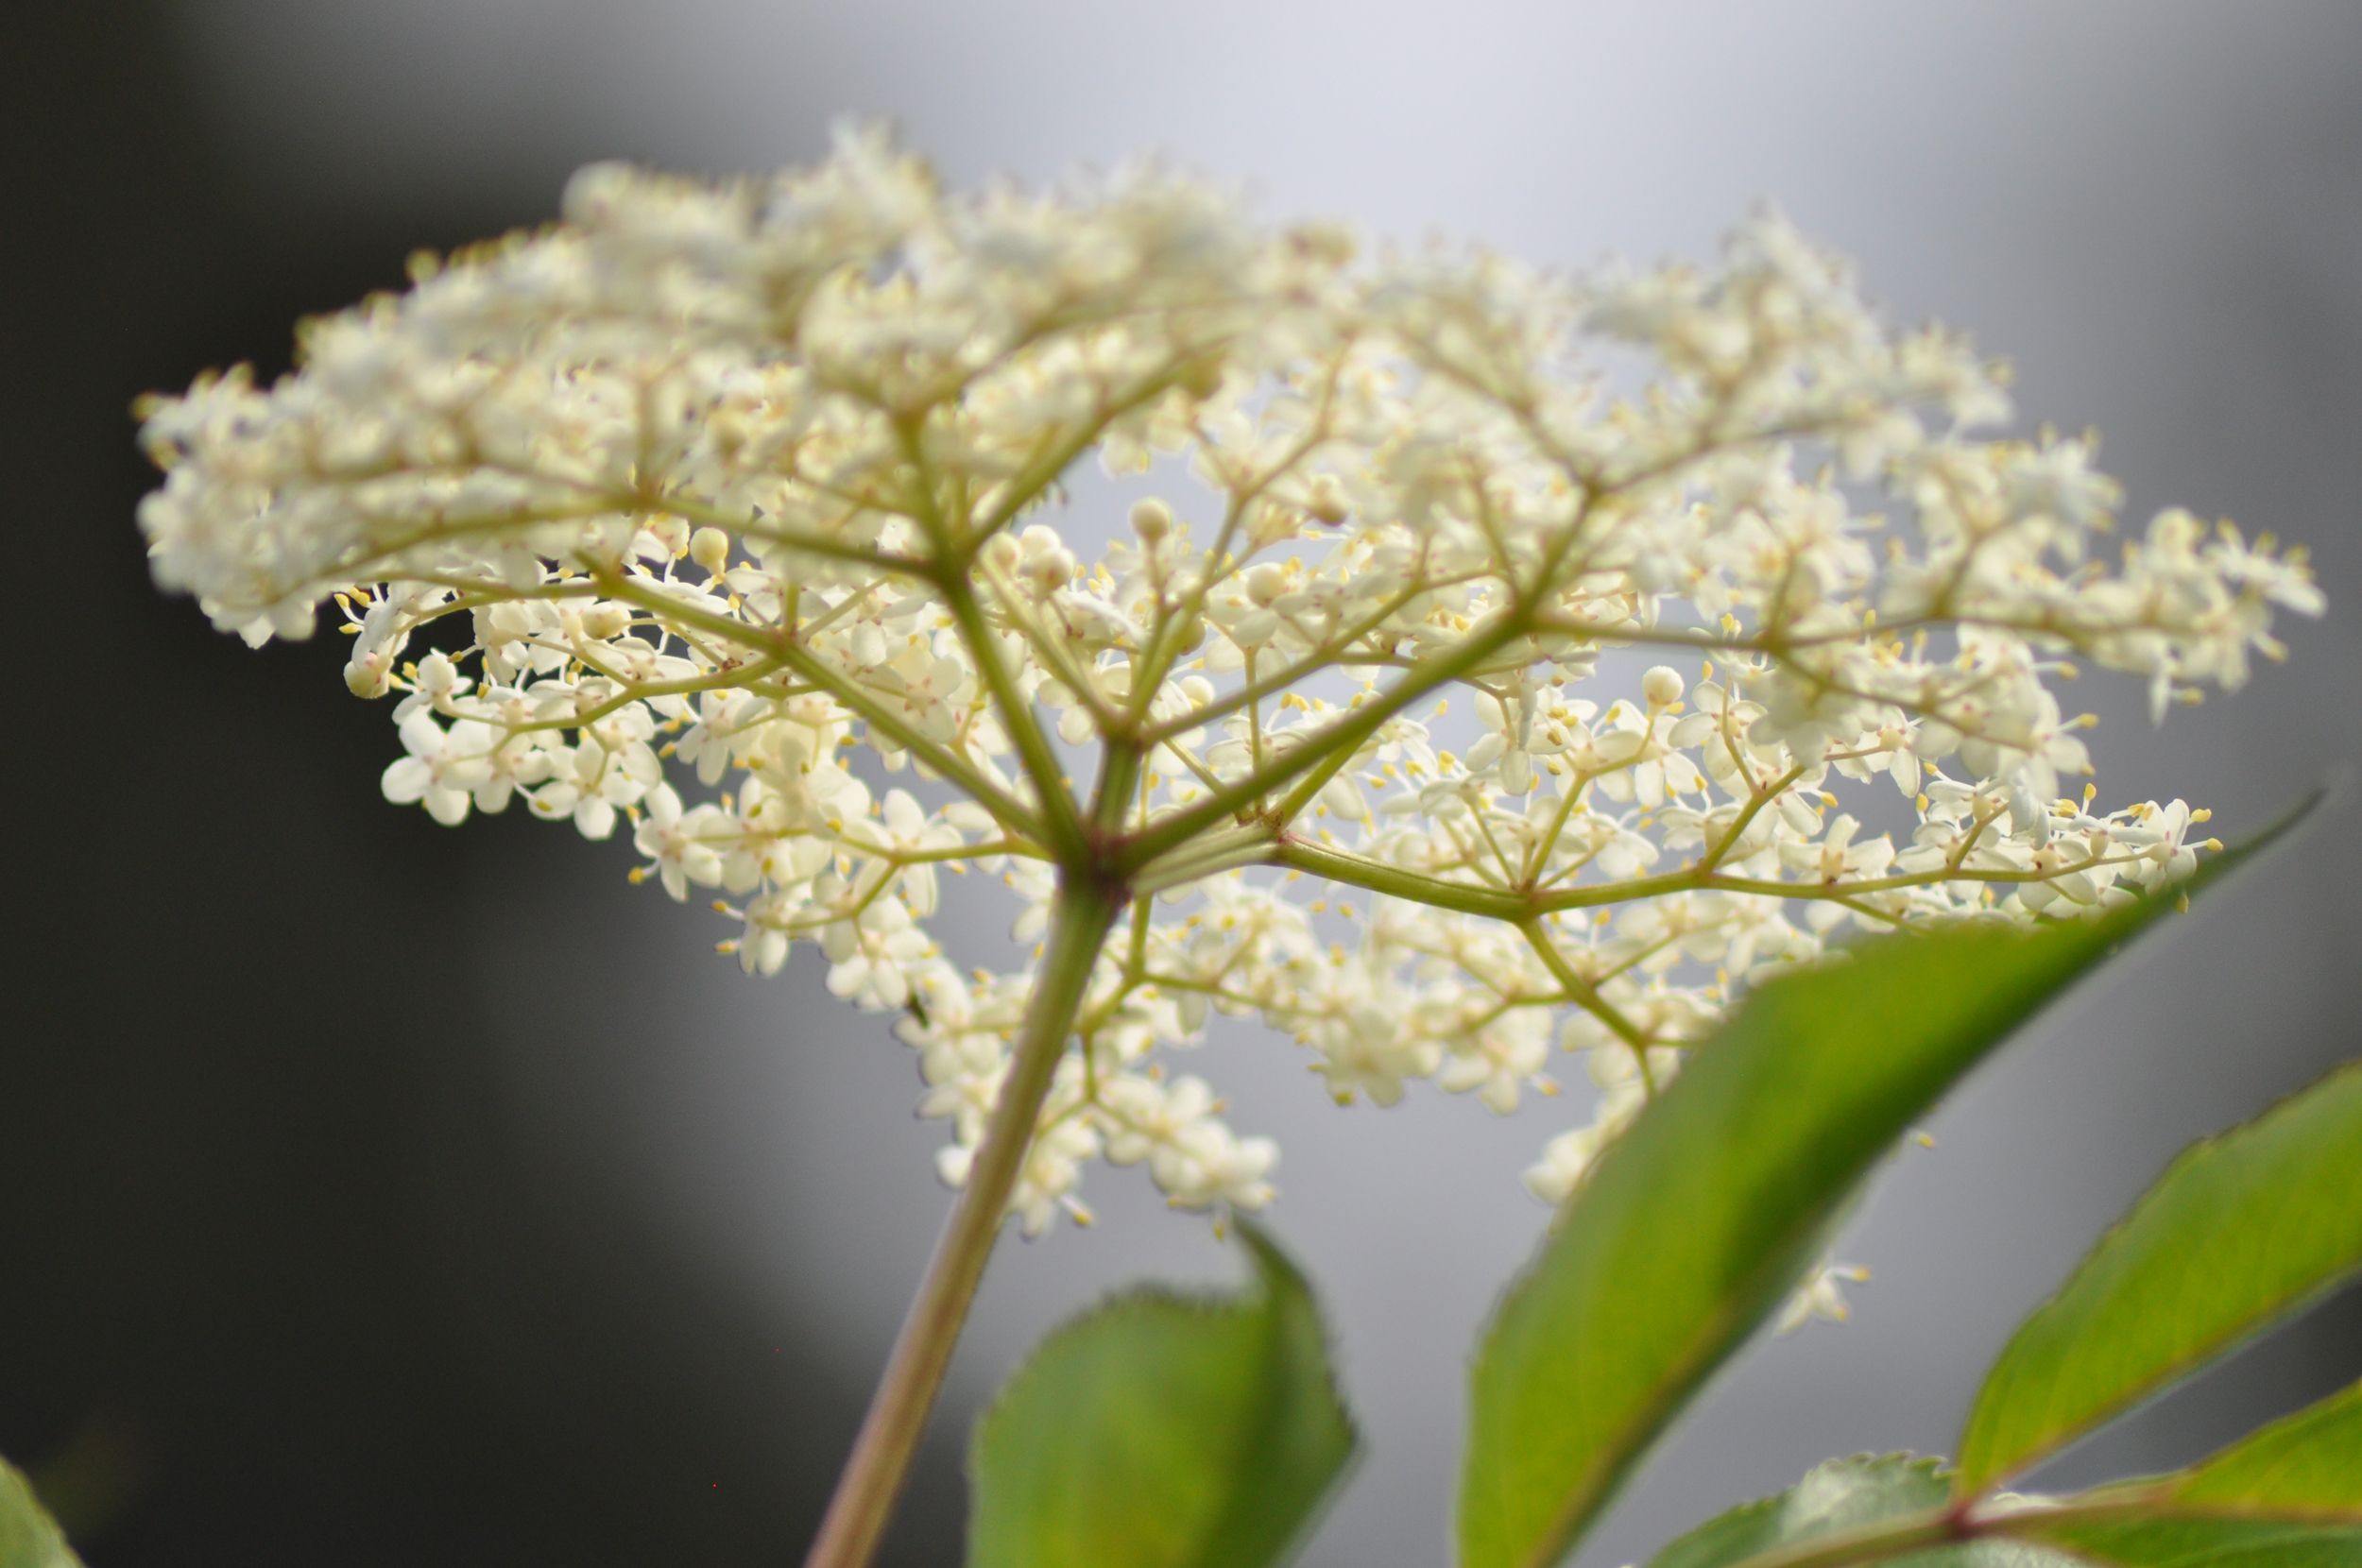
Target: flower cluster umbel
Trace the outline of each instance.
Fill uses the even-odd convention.
[[[2143,676],[2156,710],[2245,680],[2277,608],[2321,609],[2302,555],[2169,510],[2120,544],[2106,540],[2118,493],[2083,439],[1986,437],[2010,411],[1994,367],[1941,329],[1896,332],[1862,303],[1844,266],[1770,216],[1740,229],[1718,264],[1556,280],[1488,253],[1373,254],[1339,227],[1258,228],[1222,192],[1143,166],[1058,190],[954,196],[877,135],[854,131],[814,169],[719,185],[597,165],[571,183],[561,225],[413,266],[414,287],[303,328],[299,372],[265,389],[237,370],[145,406],[145,443],[167,476],[140,512],[158,577],[252,640],[306,636],[325,601],[343,615],[354,693],[391,695],[402,750],[383,789],[448,824],[514,804],[598,840],[621,830],[674,898],[710,889],[750,974],[816,946],[834,994],[900,1018],[960,1183],[997,1097],[1037,977],[961,970],[928,933],[944,873],[991,872],[1017,895],[1021,941],[1043,933],[1056,889],[1086,878],[1117,890],[1012,1198],[1029,1232],[1069,1209],[1088,1159],[1142,1164],[1177,1205],[1256,1208],[1271,1197],[1272,1143],[1233,1133],[1203,1080],[1165,1070],[1218,1014],[1259,1016],[1299,1042],[1337,1099],[1392,1103],[1421,1078],[1507,1113],[1570,1050],[1599,1087],[1588,1122],[1551,1140],[1529,1185],[1558,1199],[1755,976],[1814,956],[1849,927],[2064,916],[2186,873],[2206,814],[2179,801],[2102,807],[2058,685],[2085,664]],[[1092,459],[1140,493],[1101,559],[1086,565],[1057,530],[1069,471]],[[1597,693],[1594,666],[1618,649],[1654,662],[1624,694]]]

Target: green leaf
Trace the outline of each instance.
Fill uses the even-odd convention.
[[[2318,1513],[2362,1522],[2362,1382],[2302,1411],[2263,1429],[2195,1467],[2175,1490],[2175,1498],[2185,1504],[2224,1504],[2301,1513]]]
[[[2362,1064],[2356,1062],[2235,1131],[2190,1148],[2090,1254],[2059,1292],[2026,1321],[2005,1349],[1976,1399],[1962,1438],[1959,1482],[1963,1494],[1978,1491],[2023,1470],[2168,1387],[2316,1298],[2362,1265]]]
[[[1652,1559],[1648,1568],[1805,1568],[1806,1562],[1886,1563],[1891,1568],[2353,1568],[2362,1562],[2362,1384],[2264,1430],[2188,1471],[2059,1499],[2010,1499],[1963,1512],[1952,1478],[1938,1460],[1893,1455],[1829,1461],[1787,1491],[1731,1510],[1674,1540]]]
[[[1197,1300],[1153,1288],[1117,1298],[1056,1330],[1014,1378],[978,1426],[970,1454],[975,1500],[969,1536],[969,1568],[1257,1568],[1286,1561],[1351,1458],[1355,1432],[1332,1383],[1324,1328],[1305,1279],[1259,1230],[1241,1223],[1239,1231],[1255,1262],[1260,1288],[1245,1296]]]
[[[1939,1513],[1950,1500],[1949,1476],[1939,1460],[1899,1454],[1828,1461],[1817,1467],[1790,1491],[1735,1508],[1673,1541],[1650,1560],[1649,1568],[1726,1568],[1758,1556],[1908,1516]],[[1900,1568],[2077,1568],[2070,1558],[2043,1547],[2000,1539],[1929,1547],[1882,1559]]]
[[[2355,1568],[2362,1563],[2362,1533],[2349,1527],[2306,1522],[2200,1517],[2057,1528],[2048,1536],[2085,1563],[2110,1568]]]
[[[1816,1467],[1793,1489],[1732,1509],[1669,1542],[1652,1559],[1648,1568],[1722,1568],[1764,1552],[1904,1514],[1940,1507],[1949,1499],[1948,1482],[1939,1460],[1902,1454],[1832,1460]]]
[[[2126,1494],[2159,1491],[2145,1518],[2060,1525],[2042,1534],[2084,1558],[2131,1568],[2350,1568],[2362,1563],[2362,1383],[2272,1425],[2180,1474],[2122,1489]]]
[[[1459,1500],[1461,1568],[1543,1568],[1564,1557],[1687,1399],[1801,1280],[1870,1169],[1966,1070],[2090,966],[2175,902],[2164,896],[2030,933],[1988,924],[1887,937],[1861,945],[1851,960],[1775,980],[1757,990],[1662,1097],[1602,1154],[1529,1270],[1511,1287],[1481,1344],[1472,1372],[1470,1434]],[[2243,851],[2214,858],[2200,878],[2220,876]]]
[[[0,1458],[0,1568],[81,1568],[60,1530],[38,1500],[25,1475]]]

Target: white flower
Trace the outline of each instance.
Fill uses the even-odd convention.
[[[494,734],[487,725],[472,720],[460,720],[446,730],[426,711],[415,711],[400,722],[399,734],[408,755],[385,768],[381,784],[385,799],[396,804],[423,803],[429,813],[445,826],[456,826],[468,816],[473,792],[491,781]]]
[[[912,914],[923,918],[934,912],[939,900],[939,883],[933,861],[907,859],[960,846],[964,841],[960,830],[946,820],[931,820],[916,799],[904,790],[889,790],[882,802],[881,821],[863,817],[844,824],[844,839],[877,852],[889,864],[900,867],[894,875],[898,890]]]
[[[1531,1012],[1508,1014],[1484,1025],[1472,1034],[1454,1041],[1436,1076],[1439,1086],[1449,1092],[1473,1092],[1493,1111],[1505,1115],[1515,1110],[1524,1085],[1539,1081],[1551,1041],[1548,1015]]]
[[[1584,1050],[1600,1099],[1527,1176],[1558,1202],[1753,982],[1869,929],[1971,918],[2033,921],[2100,909],[2192,871],[2203,810],[2060,795],[2092,771],[2091,720],[2060,705],[2071,673],[2117,672],[2146,687],[2157,715],[2283,656],[2278,619],[2324,609],[2304,554],[2170,508],[2103,550],[2121,490],[2084,440],[2011,439],[1993,367],[1953,333],[1894,330],[1861,300],[1848,268],[1771,215],[1743,225],[1715,264],[1562,280],[1493,255],[1364,254],[1334,227],[1261,228],[1223,193],[1143,168],[1032,196],[952,192],[878,133],[849,132],[818,168],[719,185],[599,164],[569,185],[562,224],[422,268],[410,291],[305,327],[298,373],[267,387],[238,370],[145,405],[142,439],[165,474],[138,513],[157,579],[248,640],[303,637],[332,601],[352,635],[347,686],[392,706],[402,747],[383,791],[450,824],[511,801],[602,840],[627,819],[640,868],[677,899],[716,888],[745,971],[776,974],[801,940],[822,947],[831,993],[898,1017],[962,1181],[1037,995],[1037,960],[964,973],[929,933],[951,875],[1003,886],[1020,950],[1051,938],[1061,887],[1104,886],[1127,899],[1082,984],[1011,1205],[1029,1231],[1073,1214],[1091,1160],[1140,1166],[1178,1207],[1247,1209],[1269,1201],[1275,1149],[1225,1124],[1211,1086],[1167,1067],[1218,1015],[1257,1018],[1303,1046],[1333,1096],[1390,1105],[1425,1079],[1507,1113],[1548,1079],[1550,1044]],[[1059,466],[1089,463],[1156,485],[1099,559],[1077,548]],[[1826,1270],[1797,1310],[1836,1316],[1844,1270]]]
[[[1853,816],[1843,813],[1831,822],[1819,843],[1789,839],[1779,845],[1781,863],[1826,885],[1872,879],[1881,876],[1895,858],[1891,844],[1882,836],[1857,844],[1853,840],[1860,826]]]
[[[857,916],[830,923],[822,937],[822,947],[832,963],[827,983],[830,993],[869,1010],[888,1010],[903,1006],[913,995],[913,980],[921,960],[933,956],[932,944],[902,904],[889,899],[870,904]]]
[[[2139,860],[2124,868],[2124,876],[2147,883],[2177,880],[2196,869],[2199,845],[2188,842],[2189,828],[2209,819],[2211,812],[2193,810],[2186,802],[2178,799],[2161,808],[2150,802],[2132,810],[2130,822],[2113,826],[2114,840],[2139,849]]]
[[[635,832],[635,847],[652,860],[666,892],[676,900],[686,900],[689,885],[713,886],[722,881],[722,856],[706,836],[718,830],[724,818],[716,806],[704,805],[686,814],[673,787],[660,783],[644,797],[642,817]]]
[[[1775,1334],[1789,1334],[1816,1318],[1841,1323],[1849,1318],[1851,1309],[1840,1289],[1845,1283],[1863,1283],[1871,1277],[1867,1268],[1825,1263],[1814,1269],[1783,1308],[1775,1323]]]

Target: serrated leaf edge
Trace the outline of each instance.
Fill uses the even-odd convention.
[[[2362,1262],[2331,1272],[2206,1341],[2199,1351],[2126,1390],[2121,1397],[2097,1408],[2086,1422],[2038,1448],[2014,1457],[1972,1492],[1956,1481],[1956,1496],[1977,1496],[2058,1455],[2175,1387],[2208,1365],[2262,1337],[2277,1322],[2309,1310],[2362,1270]],[[2148,1206],[2154,1195],[2186,1170],[2218,1155],[2224,1145],[2251,1132],[2309,1095],[2349,1076],[2362,1077],[2362,1059],[2355,1059],[2281,1097],[2243,1121],[2199,1139],[2177,1152],[2125,1213],[2111,1224],[2051,1292],[2019,1323],[1993,1365],[1998,1371],[2039,1320],[2063,1300],[2088,1269],[2108,1252]],[[1961,1435],[1964,1453],[1983,1394],[1982,1386]]]

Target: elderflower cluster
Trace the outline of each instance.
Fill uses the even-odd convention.
[[[447,824],[516,806],[597,840],[621,834],[671,897],[714,899],[749,974],[816,947],[833,994],[899,1020],[962,1182],[1042,982],[1036,966],[964,969],[930,931],[948,875],[986,873],[1014,895],[1018,941],[1042,939],[1063,887],[1117,888],[1012,1202],[1029,1232],[1071,1210],[1087,1163],[1140,1164],[1178,1206],[1257,1208],[1272,1196],[1273,1143],[1232,1131],[1214,1089],[1176,1065],[1218,1014],[1258,1018],[1295,1040],[1337,1100],[1394,1104],[1418,1080],[1511,1112],[1571,1052],[1596,1093],[1529,1173],[1537,1195],[1562,1199],[1751,982],[1857,930],[1965,918],[2042,921],[2105,905],[2188,872],[2207,816],[2178,800],[2102,803],[2062,684],[2085,665],[2140,677],[2156,710],[2245,681],[2279,610],[2321,610],[2302,556],[2173,510],[2114,538],[2116,490],[2084,439],[1991,435],[2010,411],[1996,370],[1943,330],[1893,331],[1863,303],[1845,266],[1769,216],[1739,229],[1718,264],[1561,280],[1482,252],[1373,253],[1338,227],[1258,228],[1219,191],[1143,166],[1045,193],[953,195],[877,135],[850,132],[814,169],[716,185],[598,165],[575,177],[557,226],[413,266],[413,287],[303,328],[300,371],[265,388],[237,370],[146,404],[143,438],[166,476],[140,511],[157,577],[251,640],[306,636],[328,603],[351,634],[346,683],[391,704],[401,747],[383,790]],[[1066,488],[1093,463],[1121,483]]]

